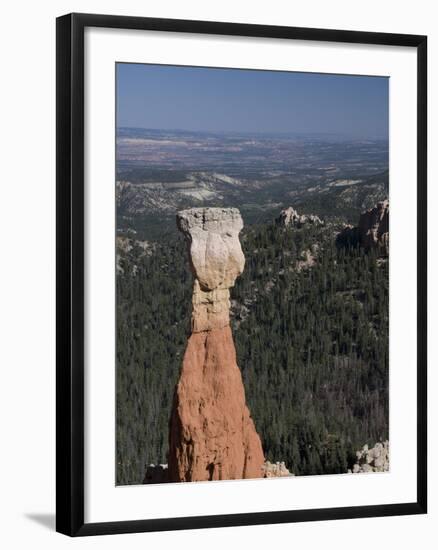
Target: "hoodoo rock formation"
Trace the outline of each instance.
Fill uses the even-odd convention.
[[[385,200],[377,203],[375,207],[362,213],[359,220],[358,229],[360,241],[361,245],[365,248],[377,248],[387,255],[389,251],[389,200]]]
[[[229,319],[230,297],[229,290],[243,270],[245,261],[238,237],[243,225],[239,210],[232,208],[194,208],[177,213],[177,226],[187,239],[191,266],[195,280],[193,293],[192,330],[185,353],[179,380],[176,387],[170,421],[168,468],[169,481],[197,481],[239,479],[263,477],[264,456],[261,443],[245,400],[245,393],[240,370],[237,364],[236,355]]]
[[[389,202],[388,199],[378,202],[376,206],[361,213],[360,216],[358,226],[346,225],[338,235],[337,240],[338,244],[345,246],[355,246],[359,245],[366,249],[376,248],[381,256],[388,256],[389,252]]]
[[[281,211],[279,216],[276,220],[277,224],[283,227],[289,227],[291,226],[299,228],[306,224],[317,225],[322,225],[325,223],[317,216],[312,214],[308,215],[301,215],[291,206],[282,210]]]
[[[356,462],[351,470],[348,470],[348,473],[360,473],[381,472],[385,472],[389,471],[389,440],[381,442],[377,442],[375,446],[370,449],[368,445],[364,445],[362,449],[356,452]]]

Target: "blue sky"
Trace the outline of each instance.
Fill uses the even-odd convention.
[[[123,126],[160,129],[178,129],[220,132],[301,133],[330,133],[362,138],[388,138],[388,106],[389,79],[381,77],[331,75],[303,73],[184,67],[119,63],[117,67],[117,126]]]

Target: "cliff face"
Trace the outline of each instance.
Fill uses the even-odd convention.
[[[192,270],[195,278],[193,295],[192,330],[185,353],[179,381],[175,391],[170,423],[168,473],[170,481],[196,481],[238,479],[263,477],[264,456],[260,440],[246,404],[244,388],[240,371],[237,364],[235,348],[229,323],[229,289],[244,269],[244,257],[238,237],[243,224],[239,211],[235,209],[207,208],[196,208],[180,212],[177,216],[178,227],[183,233],[188,243]]]
[[[370,248],[375,247],[380,249],[386,256],[389,252],[389,200],[381,201],[373,208],[362,213],[359,220],[358,229],[359,237],[361,245],[366,248]]]

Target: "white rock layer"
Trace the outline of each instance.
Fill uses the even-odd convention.
[[[177,225],[189,244],[189,254],[193,273],[195,278],[193,296],[192,332],[200,332],[229,325],[230,295],[229,290],[234,284],[237,277],[243,272],[245,260],[238,236],[244,225],[239,211],[234,208],[193,208],[177,213]]]
[[[353,466],[352,470],[349,470],[349,473],[361,473],[380,472],[389,471],[389,441],[382,442],[378,442],[374,447],[370,448],[365,444],[362,449],[356,452],[357,461]]]

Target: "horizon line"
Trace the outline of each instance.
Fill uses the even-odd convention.
[[[367,136],[358,134],[329,132],[321,132],[285,131],[269,131],[261,130],[257,131],[239,130],[207,130],[179,128],[157,128],[137,126],[116,125],[116,130],[126,129],[151,131],[156,132],[184,132],[189,133],[212,134],[256,135],[287,136],[291,135],[302,136],[329,136],[346,137],[358,139],[368,139],[389,141],[389,136]]]

